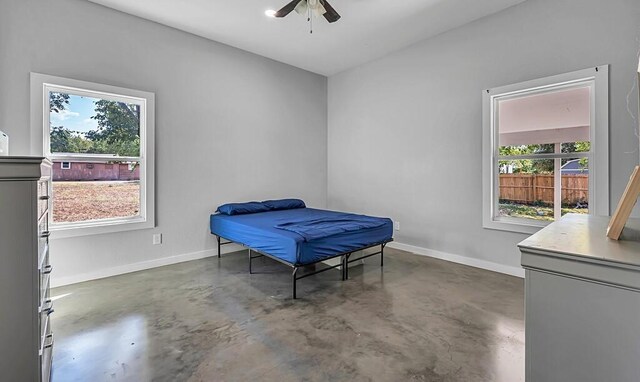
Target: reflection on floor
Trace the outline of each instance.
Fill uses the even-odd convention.
[[[53,326],[55,335],[53,381],[332,381],[524,381],[524,360],[523,283],[521,279],[388,249],[384,268],[380,269],[377,257],[369,258],[364,265],[350,269],[351,280],[342,283],[339,271],[330,271],[299,281],[298,300],[290,300],[290,269],[263,257],[255,261],[254,268],[259,274],[248,275],[246,252],[242,252],[144,271],[55,289],[52,293],[56,299]]]

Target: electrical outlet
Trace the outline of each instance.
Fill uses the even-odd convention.
[[[153,245],[158,245],[162,244],[162,234],[160,233],[158,234],[154,234],[153,237]]]
[[[396,221],[394,222],[395,226],[395,230],[399,231],[400,229],[400,222],[398,221]]]

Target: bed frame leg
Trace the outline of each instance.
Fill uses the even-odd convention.
[[[350,253],[345,256],[345,260],[344,275],[345,280],[348,280],[349,278],[349,259],[352,253]]]
[[[250,249],[248,250],[249,258],[249,274],[252,274],[252,250]]]
[[[295,299],[297,298],[296,289],[297,276],[298,267],[294,267],[292,274],[292,293],[293,299]]]
[[[384,265],[384,252],[385,244],[381,244],[381,254],[380,252],[381,258],[381,267],[385,266]]]
[[[342,281],[345,281],[345,270],[348,265],[348,264],[346,261],[346,255],[343,255],[341,258],[341,263],[342,277]]]
[[[220,236],[216,236],[217,240],[217,246],[218,252],[217,257],[220,258],[221,256],[221,240]]]

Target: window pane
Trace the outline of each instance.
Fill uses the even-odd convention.
[[[523,160],[499,161],[499,196],[498,217],[510,217],[541,221],[554,221],[554,160]]]
[[[569,213],[589,214],[589,170],[587,158],[577,158],[575,159],[567,159],[562,161],[562,215]]]
[[[499,151],[499,155],[507,156],[512,155],[526,155],[546,153],[554,153],[555,148],[555,144],[532,144],[528,145],[506,146],[500,146]]]
[[[140,168],[138,163],[118,162],[102,162],[70,161],[71,169],[62,169],[62,161],[54,161],[53,170],[53,223],[81,222],[101,219],[135,217],[140,215]]]
[[[590,142],[590,86],[585,86],[533,94],[526,94],[497,101],[497,111],[498,123],[496,124],[501,155],[527,155],[543,153],[553,153],[555,149],[555,144],[564,142],[585,143]],[[581,148],[581,152],[588,151],[584,145],[573,146],[565,144],[567,152],[577,152],[576,147]]]
[[[578,153],[589,152],[590,150],[590,142],[588,141],[579,141],[577,142],[572,142],[562,143],[561,145],[561,149],[562,153]]]
[[[538,159],[534,160],[526,159],[521,160],[503,160],[499,161],[499,174],[553,174],[554,168],[554,159]]]
[[[136,157],[140,156],[140,105],[130,104],[103,99],[81,96],[68,93],[49,92],[50,126],[50,152],[56,154],[72,153],[77,154],[100,154]]]

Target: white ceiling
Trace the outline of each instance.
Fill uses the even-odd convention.
[[[364,63],[419,41],[520,3],[526,0],[331,0],[330,3],[343,17],[334,24],[329,24],[323,19],[315,19],[313,35],[309,34],[309,28],[306,18],[294,12],[282,19],[267,18],[264,13],[268,9],[278,10],[290,0],[89,0],[96,3],[214,40],[320,74],[330,75]]]

